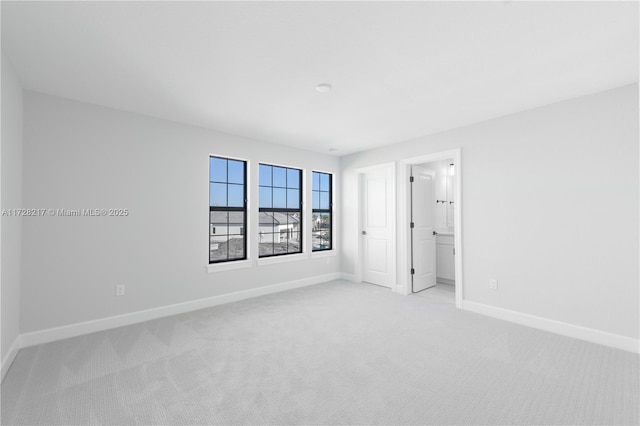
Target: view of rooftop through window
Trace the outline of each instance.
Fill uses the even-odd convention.
[[[264,257],[302,252],[302,174],[302,170],[263,164],[259,164],[259,228],[258,232],[259,244],[259,257]]]
[[[246,259],[246,239],[245,235],[246,225],[246,162],[237,160],[215,157],[210,157],[210,175],[209,188],[210,192],[209,223],[210,253],[209,258],[211,263]]]
[[[259,163],[258,178],[258,229],[251,233],[258,238],[258,257],[265,257],[298,253],[303,252],[303,222],[302,215],[303,185],[303,171],[299,169]],[[210,263],[215,263],[247,259],[247,162],[240,160],[210,156],[210,165],[209,188],[210,192],[209,215]],[[332,174],[313,171],[311,175],[312,179],[312,211],[310,227],[313,251],[332,250]]]
[[[332,250],[332,197],[331,193],[332,183],[332,175],[327,173],[313,172],[312,175],[312,251]]]

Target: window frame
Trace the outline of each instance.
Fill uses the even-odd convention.
[[[317,171],[312,171],[311,178],[312,202],[311,217],[313,221],[314,214],[318,213],[320,214],[325,213],[329,213],[329,226],[328,226],[330,238],[329,239],[329,246],[326,248],[313,248],[313,224],[311,231],[311,237],[312,241],[311,245],[313,254],[314,253],[328,252],[334,249],[334,243],[333,245],[334,237],[333,226],[334,222],[333,207],[333,175],[332,173]],[[329,209],[314,208],[313,203],[313,197],[315,192],[328,192]],[[313,187],[314,174],[323,175],[327,175],[329,178],[328,187],[328,191],[322,191],[321,189],[315,190]]]
[[[258,238],[258,260],[271,259],[284,256],[299,255],[305,253],[304,244],[304,188],[303,184],[304,180],[304,169],[274,164],[259,162],[258,165],[258,224],[258,232],[256,235]],[[260,254],[260,241],[259,237],[260,229],[260,217],[261,213],[282,213],[286,214],[293,213],[299,213],[299,227],[298,231],[299,239],[299,251],[291,252],[264,254]],[[285,193],[290,189],[299,189],[299,202],[297,208],[279,207],[273,207],[273,188],[284,189]],[[273,180],[273,168],[281,168],[286,170],[286,175],[288,180],[289,169],[298,173],[298,188],[289,188],[287,182],[285,187],[275,186]],[[260,192],[260,188],[271,188],[271,207],[261,207]],[[261,185],[260,180],[261,166],[266,166],[271,168],[271,185]],[[275,235],[275,231],[270,234]]]
[[[248,197],[247,195],[248,183],[247,179],[249,162],[247,160],[210,154],[209,157],[209,218],[208,222],[209,228],[208,234],[209,238],[209,265],[216,265],[246,261],[248,258],[248,238],[247,234],[248,226]],[[227,243],[227,259],[211,260],[211,211],[234,212],[243,212],[243,222],[240,228],[243,232],[239,234],[231,234],[232,235],[243,235],[243,257],[229,259],[229,243]],[[227,184],[227,204],[229,198],[228,194],[229,176],[228,161],[234,161],[243,163],[243,207],[231,207],[227,206],[223,207],[211,205],[211,183]],[[211,180],[211,159],[227,160],[227,173],[225,182]],[[228,237],[230,234],[224,234]],[[237,185],[235,183],[230,184]]]

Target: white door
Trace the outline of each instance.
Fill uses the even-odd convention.
[[[361,188],[362,192],[362,205],[361,232],[363,255],[363,261],[362,280],[371,283],[392,288],[395,282],[395,249],[393,228],[395,224],[394,219],[395,197],[394,192],[394,168],[384,168],[386,169],[373,171],[362,174]]]
[[[411,229],[412,237],[412,292],[418,292],[436,285],[436,254],[435,225],[434,172],[428,170],[418,166],[412,166],[411,173],[413,180],[411,184],[411,221],[413,225]]]

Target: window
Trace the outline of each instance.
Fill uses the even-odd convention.
[[[210,238],[209,263],[215,263],[246,259],[246,239],[245,235],[247,210],[246,189],[246,162],[242,161],[211,156],[210,161],[210,180],[209,185],[210,199],[209,216],[210,214],[209,233]]]
[[[259,244],[259,257],[265,257],[302,252],[302,170],[263,164],[259,164],[259,228],[258,232]]]
[[[332,175],[327,173],[313,172],[312,175],[312,251],[332,250]]]

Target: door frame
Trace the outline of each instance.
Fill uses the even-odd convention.
[[[361,235],[363,220],[363,210],[362,206],[363,200],[363,175],[369,172],[387,170],[391,179],[391,194],[389,194],[389,200],[396,200],[396,186],[397,182],[396,178],[397,170],[395,161],[362,168],[355,169],[357,180],[357,194],[358,194],[355,212],[355,222],[357,225],[354,229],[352,234],[355,238],[357,242],[355,246],[356,250],[355,257],[355,278],[356,282],[362,282],[364,264],[363,259],[364,252],[363,247],[363,241]],[[391,242],[392,246],[391,253],[393,254],[391,259],[389,259],[390,265],[391,275],[394,279],[391,288],[392,291],[397,292],[397,231],[397,213],[395,208],[391,208],[391,212],[392,216],[390,220],[392,224],[392,229]]]
[[[453,159],[455,166],[454,182],[455,188],[454,207],[455,278],[455,301],[456,307],[461,309],[464,291],[463,270],[463,251],[462,204],[462,171],[461,148],[444,151],[408,158],[398,161],[397,174],[396,178],[398,187],[397,220],[398,237],[397,256],[400,260],[397,265],[399,270],[397,288],[397,292],[406,295],[412,294],[411,283],[411,261],[410,256],[411,250],[410,227],[410,192],[411,188],[409,182],[411,164],[415,165],[449,159]]]

